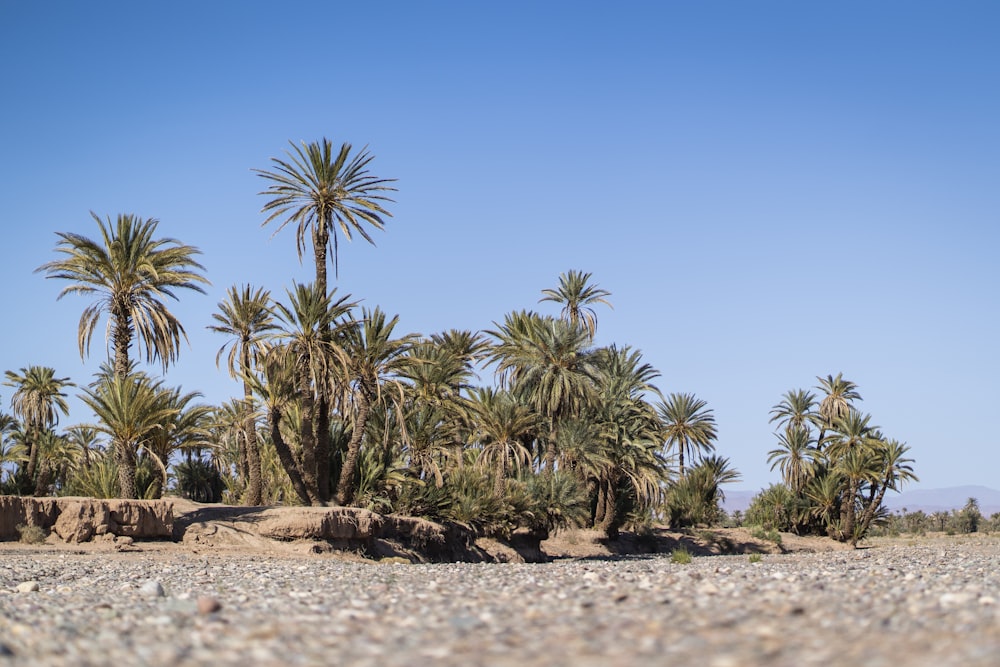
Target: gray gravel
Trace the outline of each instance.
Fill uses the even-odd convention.
[[[0,664],[65,665],[444,665],[708,665],[714,667],[745,665],[1000,665],[1000,543],[989,540],[946,545],[881,547],[862,551],[770,556],[755,564],[746,556],[704,557],[682,566],[665,557],[563,561],[542,565],[419,565],[349,563],[322,556],[296,558],[190,554],[69,554],[0,552]]]

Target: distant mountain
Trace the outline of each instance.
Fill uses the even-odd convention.
[[[934,489],[918,489],[897,494],[888,492],[883,503],[892,511],[906,509],[910,511],[923,511],[927,513],[960,509],[965,505],[969,498],[976,498],[983,515],[988,516],[1000,511],[1000,491],[988,487],[975,485]],[[760,491],[723,489],[726,497],[722,507],[729,513],[736,510],[744,511],[748,508],[752,499]]]
[[[725,498],[722,506],[725,511],[730,513],[738,510],[742,512],[748,508],[753,497],[761,491],[728,489],[722,488]]]

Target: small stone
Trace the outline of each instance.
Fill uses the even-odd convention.
[[[149,580],[142,584],[139,591],[143,596],[156,598],[165,596],[165,592],[159,581],[153,580]]]
[[[200,615],[208,615],[220,611],[222,607],[221,603],[214,596],[198,596],[197,603],[197,610]]]
[[[17,584],[16,591],[20,593],[35,592],[39,591],[40,587],[38,581],[28,581]]]

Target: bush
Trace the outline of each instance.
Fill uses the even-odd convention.
[[[684,547],[680,547],[672,550],[671,557],[671,562],[679,564],[689,564],[692,560],[692,554]]]
[[[182,497],[204,503],[218,503],[222,500],[225,484],[219,472],[211,463],[195,458],[177,464],[174,469],[176,491]]]
[[[22,524],[15,527],[20,536],[20,542],[26,544],[40,544],[44,542],[47,537],[47,531],[36,525],[26,525]]]
[[[753,497],[743,519],[744,524],[782,531],[789,531],[792,527],[796,513],[796,499],[790,490],[782,484],[773,484]]]
[[[754,526],[751,530],[751,536],[758,539],[772,542],[780,546],[782,541],[780,533],[776,528],[765,528],[761,526]]]

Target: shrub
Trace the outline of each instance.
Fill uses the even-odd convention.
[[[753,525],[787,531],[791,529],[796,513],[796,500],[791,491],[784,484],[773,484],[753,497],[743,519],[744,524]]]
[[[679,564],[689,564],[692,560],[692,554],[684,547],[679,547],[672,550],[671,555],[671,562]]]
[[[762,560],[762,556],[758,553],[754,553],[749,556],[749,562],[753,564],[760,563]]]
[[[20,542],[27,544],[40,544],[44,542],[47,536],[46,531],[37,525],[26,525],[22,524],[15,527],[20,536]]]

